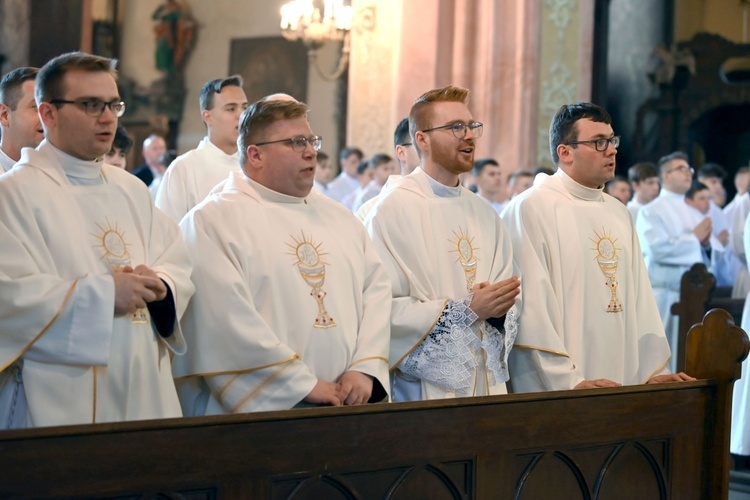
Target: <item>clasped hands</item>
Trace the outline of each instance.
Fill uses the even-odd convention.
[[[144,308],[151,302],[163,300],[167,294],[167,288],[165,284],[156,274],[153,270],[144,265],[139,265],[134,269],[127,265],[120,271],[114,272],[113,276],[115,285],[115,302],[114,307],[116,315],[131,314],[138,309]]]
[[[368,402],[371,396],[373,388],[373,377],[357,371],[347,371],[341,376],[337,382],[328,382],[319,379],[314,388],[303,400],[308,403],[328,405],[335,406],[364,404]]]

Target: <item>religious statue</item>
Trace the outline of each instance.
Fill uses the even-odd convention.
[[[155,64],[158,69],[168,74],[179,73],[184,67],[187,56],[194,43],[195,29],[195,23],[191,16],[187,7],[177,0],[167,0],[154,11],[152,18],[155,22],[154,30],[156,37]]]

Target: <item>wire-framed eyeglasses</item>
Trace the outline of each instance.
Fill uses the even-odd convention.
[[[98,117],[102,115],[104,111],[104,109],[108,107],[117,117],[121,117],[124,113],[126,106],[124,102],[117,100],[109,101],[109,102],[94,98],[80,98],[82,99],[71,100],[55,99],[48,102],[55,105],[69,104],[73,104],[84,110],[87,115]]]
[[[254,144],[257,146],[261,146],[278,143],[283,143],[287,142],[291,144],[293,150],[297,152],[304,152],[307,148],[308,143],[312,146],[315,151],[319,151],[322,146],[322,142],[323,138],[315,135],[307,137],[300,135],[291,138],[272,141],[268,141]]]
[[[581,141],[571,141],[564,144],[568,145],[589,144],[593,144],[596,151],[603,152],[607,150],[609,144],[611,143],[614,148],[618,149],[620,142],[621,136],[612,136],[614,137],[596,139]]]
[[[459,121],[445,125],[422,130],[423,133],[444,129],[450,129],[455,137],[462,140],[466,135],[468,129],[470,129],[476,138],[481,138],[483,131],[483,123],[474,121],[467,124]]]

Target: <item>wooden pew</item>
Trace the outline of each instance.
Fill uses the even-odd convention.
[[[706,312],[715,308],[723,309],[729,312],[734,319],[735,325],[740,325],[745,299],[732,299],[731,294],[731,287],[717,287],[715,277],[709,272],[704,264],[697,263],[681,277],[680,301],[672,305],[671,312],[678,316],[678,352],[672,354],[677,356],[677,371],[685,371],[685,343],[688,330],[695,324],[701,321]]]
[[[0,432],[0,497],[152,498],[417,499],[513,499],[564,498],[727,499],[729,426],[733,381],[739,377],[742,361],[750,350],[750,342],[725,311],[712,311],[688,335],[687,368],[704,381],[655,385],[340,408],[322,408],[238,415],[11,431]]]

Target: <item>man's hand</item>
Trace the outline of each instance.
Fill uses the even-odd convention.
[[[372,394],[373,386],[373,377],[357,371],[346,371],[340,378],[338,382],[340,387],[338,396],[344,405],[351,405],[366,404],[369,400]]]
[[[333,406],[339,406],[342,404],[341,400],[337,395],[340,390],[340,384],[318,380],[313,390],[302,400],[308,403],[317,404],[327,404]]]
[[[471,310],[477,314],[479,320],[486,320],[489,318],[500,317],[506,314],[515,303],[516,298],[520,292],[520,281],[518,277],[514,276],[510,278],[491,284],[483,282],[476,285],[470,290],[474,293],[470,306]]]
[[[724,229],[717,235],[717,239],[720,241],[723,246],[726,246],[729,240],[729,234],[727,229]]]
[[[115,304],[114,311],[116,315],[120,315],[130,313],[134,313],[137,309],[146,307],[147,303],[157,300],[157,291],[164,288],[162,299],[166,294],[166,290],[163,283],[160,279],[149,276],[138,275],[128,266],[121,271],[115,272],[113,275],[115,286]]]
[[[674,374],[670,374],[658,375],[648,380],[646,384],[653,384],[673,382],[691,381],[695,381],[696,379],[682,372]]]
[[[712,229],[712,225],[710,217],[706,217],[694,228],[693,232],[700,242],[702,246],[708,245],[710,238]]]
[[[154,271],[145,265],[139,265],[133,270],[133,274],[152,278],[156,281],[147,283],[150,290],[156,294],[156,301],[160,301],[167,297],[167,287]]]
[[[595,379],[593,380],[584,380],[575,386],[574,389],[590,389],[595,388],[616,387],[620,387],[622,384],[613,381],[608,379]]]

